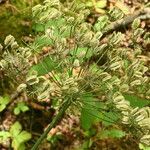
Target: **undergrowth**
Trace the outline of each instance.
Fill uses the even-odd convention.
[[[104,130],[99,131],[98,138],[110,137],[121,138],[128,134],[131,134],[138,139],[141,147],[150,145],[150,110],[149,106],[150,92],[150,79],[147,73],[150,69],[141,56],[145,45],[150,44],[150,33],[140,27],[140,18],[136,18],[131,25],[131,40],[129,46],[125,47],[123,43],[124,38],[124,34],[118,31],[107,34],[113,21],[123,18],[126,14],[118,8],[115,7],[106,14],[99,16],[95,24],[88,23],[86,20],[90,13],[90,10],[86,8],[84,3],[77,4],[73,2],[61,3],[57,0],[45,0],[43,4],[36,5],[32,10],[33,16],[33,28],[37,33],[35,41],[29,44],[25,44],[25,47],[20,47],[12,35],[7,36],[3,44],[0,45],[0,73],[1,85],[0,110],[1,114],[8,112],[15,116],[7,129],[1,125],[0,138],[0,143],[5,147],[11,147],[17,150],[22,150],[28,148],[36,149],[46,137],[48,141],[52,142],[53,135],[50,131],[56,127],[65,115],[72,115],[80,118],[80,126],[85,131],[90,130],[94,124],[103,124]],[[27,123],[23,126],[27,131],[22,131],[22,127],[19,116],[23,114],[30,115],[33,108],[33,104],[39,106],[43,112],[43,108],[49,108],[44,111],[54,110],[53,118],[39,139],[37,135],[32,135],[31,125]],[[34,146],[33,145],[38,138],[38,140]],[[89,149],[92,144],[87,146]],[[142,39],[141,43],[138,42]]]

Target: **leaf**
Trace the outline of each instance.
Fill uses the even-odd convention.
[[[22,130],[22,126],[21,125],[18,121],[14,123],[11,127],[10,132],[12,136],[12,147],[17,150],[24,150],[25,148],[24,144],[23,146],[22,144],[31,139],[31,134],[26,131],[20,131]]]
[[[1,104],[0,107],[0,112],[2,112],[6,107],[6,105],[5,104]]]
[[[9,132],[5,131],[0,131],[0,142],[3,141],[7,140],[7,138],[11,137],[11,134]]]
[[[25,131],[22,131],[18,136],[13,139],[12,143],[12,147],[17,150],[25,150],[25,146],[24,143],[31,139],[31,134]]]
[[[12,142],[12,144],[11,144],[14,149],[17,150],[25,150],[25,146],[24,143],[20,143],[16,140],[18,139],[13,139]]]
[[[92,125],[93,124],[97,121],[99,113],[99,112],[98,110],[94,108],[94,106],[97,107],[97,105],[94,101],[96,100],[91,96],[87,97],[83,97],[82,100],[86,102],[87,101],[89,102],[90,101],[89,105],[88,103],[85,103],[85,106],[84,104],[81,112],[80,122],[81,120],[81,127],[85,130],[91,129],[90,128]]]
[[[101,31],[103,33],[106,26],[107,26],[108,22],[108,16],[104,15],[105,16],[100,16],[98,19],[98,20],[94,26],[95,31],[99,31],[97,32]]]
[[[93,3],[90,1],[88,2],[86,2],[86,7],[93,7]]]
[[[125,136],[125,132],[122,131],[118,129],[112,129],[110,130],[105,130],[99,133],[98,136],[100,139],[113,138],[121,138]]]
[[[42,75],[46,74],[51,71],[55,69],[56,70],[60,70],[60,68],[58,62],[55,62],[52,60],[53,59],[48,56],[44,58],[41,62],[36,65],[33,66],[30,71],[36,70],[35,71],[39,74],[37,75]]]
[[[132,25],[131,25],[133,30],[135,30],[139,27],[141,22],[139,18],[137,18],[133,21]]]
[[[17,115],[19,115],[21,111],[24,112],[28,111],[29,109],[28,105],[27,107],[26,104],[23,102],[19,102],[14,110],[14,114]]]
[[[141,143],[139,143],[139,149],[144,150],[150,150],[150,147],[148,147]]]
[[[37,53],[41,51],[43,46],[48,46],[52,44],[52,40],[45,36],[37,36],[37,37],[34,42],[34,44],[33,42],[31,46],[30,46],[34,51],[34,53]]]
[[[10,132],[13,137],[15,137],[21,132],[22,128],[21,124],[17,121],[18,122],[15,122],[12,126],[11,125]]]
[[[2,97],[0,95],[0,112],[1,112],[5,109],[7,105],[10,101],[10,100],[9,96],[6,95]]]
[[[80,57],[81,53],[82,53],[86,54],[86,58],[90,58],[93,54],[92,50],[90,49],[87,48],[89,47],[78,47],[80,48],[71,50],[70,54],[73,55],[74,55],[74,52],[76,56],[79,57]],[[84,57],[83,55],[82,59]]]
[[[20,113],[20,109],[18,107],[14,109],[14,113],[15,115],[19,115]]]
[[[17,108],[23,112],[25,112],[29,110],[29,107],[23,102],[21,102],[17,104]]]
[[[125,132],[122,131],[117,129],[113,129],[109,131],[109,137],[116,138],[121,138],[125,136]]]
[[[19,145],[18,150],[25,150],[25,144],[23,143]]]
[[[137,107],[141,108],[150,104],[150,102],[148,100],[140,98],[136,96],[127,94],[122,95],[126,98],[125,99],[129,101],[131,106],[133,107]]]
[[[96,12],[103,14],[105,14],[105,10],[100,8],[97,8],[96,6]]]
[[[27,106],[22,106],[21,108],[22,112],[25,112],[29,110],[29,107]]]
[[[92,139],[89,139],[85,141],[84,142],[82,145],[82,150],[85,149],[87,149],[91,148],[91,147],[93,143]]]
[[[94,63],[90,65],[89,68],[90,72],[94,73],[93,74],[98,72],[98,70],[100,75],[100,70],[99,66],[95,63]]]
[[[20,143],[18,142],[16,138],[15,137],[12,141],[11,146],[16,150],[20,149],[19,148]]]
[[[105,8],[107,5],[107,0],[100,0],[96,2],[96,7],[99,8]]]
[[[22,131],[17,137],[16,140],[17,138],[17,140],[20,144],[25,142],[31,139],[31,134],[26,131]]]
[[[44,25],[45,24],[39,23],[35,23],[32,25],[32,29],[37,32],[43,32],[45,30]]]
[[[115,123],[115,121],[116,123],[119,118],[119,114],[118,114],[114,112],[110,111],[108,112],[104,112],[100,114],[100,117],[103,119],[101,120],[102,122],[105,126],[109,126]]]
[[[127,15],[131,12],[130,11],[128,6],[123,3],[125,2],[117,1],[115,5],[121,10],[122,10],[122,12],[126,15]]]

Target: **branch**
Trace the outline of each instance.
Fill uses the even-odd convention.
[[[16,91],[16,92],[11,95],[11,100],[13,100],[17,98],[22,92],[23,91],[19,92]]]
[[[138,11],[132,15],[129,15],[124,18],[114,22],[108,26],[108,28],[104,33],[105,35],[111,32],[120,28],[128,25],[134,21],[134,19],[138,18],[138,17],[143,20],[149,19],[150,17],[150,9],[148,8],[144,8],[146,9],[143,9],[139,11]]]

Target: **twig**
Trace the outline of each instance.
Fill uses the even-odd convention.
[[[142,20],[146,20],[150,19],[150,14],[147,14],[139,16],[140,19]]]
[[[11,95],[11,100],[13,100],[17,98],[22,92],[23,91],[19,92],[15,91],[16,92]]]
[[[149,19],[150,17],[150,9],[148,8],[144,8],[146,9],[143,9],[139,11],[138,11],[132,15],[129,15],[122,19],[118,20],[114,22],[109,25],[106,31],[104,31],[104,35],[105,35],[111,32],[120,28],[128,25],[134,21],[134,19],[138,18],[139,17],[141,19],[146,20],[144,19]]]

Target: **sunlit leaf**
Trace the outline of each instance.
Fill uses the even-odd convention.
[[[35,65],[30,69],[33,70],[37,71],[38,75],[42,75],[46,74],[55,69],[55,70],[59,70],[59,66],[58,62],[55,62],[51,59],[53,58],[51,58],[48,56],[44,58],[41,62],[36,65]]]
[[[26,131],[22,131],[22,127],[20,123],[18,121],[14,123],[11,127],[10,131],[12,138],[12,147],[17,150],[24,150],[25,148],[24,143],[29,140],[31,139],[31,134]]]
[[[137,107],[141,108],[148,105],[149,103],[150,105],[150,102],[148,100],[140,98],[134,95],[125,94],[125,96],[124,94],[125,99],[129,101],[132,107]]]
[[[9,102],[10,102],[10,98],[6,95],[2,97],[0,95],[0,112],[4,110]]]
[[[10,131],[11,135],[14,137],[19,136],[17,135],[21,132],[22,128],[21,124],[17,121],[18,122],[16,122],[11,126]]]
[[[130,11],[127,5],[124,4],[124,2],[118,1],[117,1],[115,5],[121,10],[122,10],[123,13],[127,15],[131,12]]]
[[[99,8],[105,8],[107,5],[107,0],[100,0],[96,2],[96,7]]]
[[[16,115],[20,114],[20,109],[19,108],[15,108],[14,111],[15,116]]]
[[[101,131],[98,135],[98,137],[102,138],[100,139],[111,138],[121,138],[125,136],[125,132],[122,131],[118,129],[109,129],[111,130],[107,130]]]
[[[0,131],[0,142],[4,141],[12,135],[8,132],[6,131],[5,131]]]
[[[87,97],[83,97],[82,99],[84,103],[84,100],[85,102],[87,101],[90,103],[85,103],[86,104],[82,106],[84,107],[82,108],[80,120],[81,120],[81,127],[86,130],[88,130],[92,125],[94,123],[97,121],[99,114],[99,110],[98,110],[94,108],[98,106],[97,105],[94,101],[96,100],[92,97],[91,96]]]
[[[144,150],[150,150],[150,147],[143,145],[145,144],[139,143],[139,149]]]

